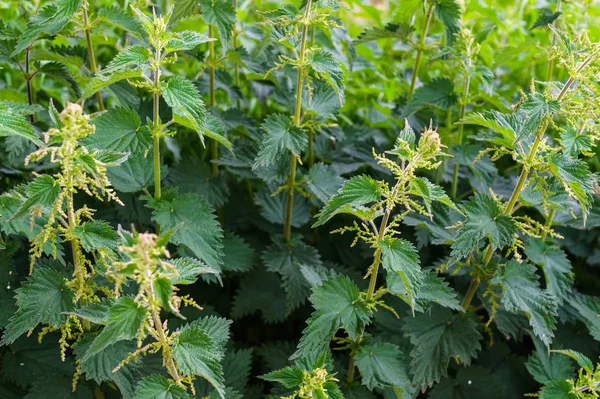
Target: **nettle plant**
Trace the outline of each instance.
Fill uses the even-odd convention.
[[[315,399],[430,399],[597,398],[600,394],[600,297],[596,266],[600,257],[597,143],[600,131],[599,7],[592,2],[476,1],[433,0],[392,2],[316,0],[264,1],[208,0],[56,0],[0,3],[0,329],[0,398],[155,399]]]

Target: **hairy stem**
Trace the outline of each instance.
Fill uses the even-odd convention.
[[[528,176],[529,172],[529,167],[535,156],[540,143],[548,126],[549,122],[548,121],[536,136],[535,140],[532,145],[526,161],[510,198],[503,211],[505,215],[511,215],[514,211],[515,207]],[[577,74],[583,70],[591,61],[591,57],[588,57],[581,63],[577,69],[575,76],[570,76],[564,85],[556,100],[560,101],[574,82]],[[493,249],[491,244],[488,244],[483,261],[483,267],[487,266],[493,255]],[[466,296],[462,304],[465,311],[473,298],[469,298]],[[477,277],[474,284],[473,291],[476,291],[479,281]]]
[[[97,67],[92,39],[91,34],[91,28],[89,24],[88,10],[89,6],[88,2],[85,2],[82,8],[83,14],[84,27],[83,27],[85,34],[90,65],[90,69],[93,74],[95,74],[98,72]],[[96,97],[98,102],[98,106],[101,112],[105,110],[101,92],[97,90]]]
[[[210,41],[209,44],[209,107],[214,109],[215,105],[215,46],[214,41]],[[213,140],[211,145],[212,151],[212,160],[214,161],[218,160],[219,155],[218,141]],[[212,162],[212,175],[215,176],[219,175],[218,165],[216,162]],[[208,34],[210,39],[214,39],[214,27],[210,24]]]
[[[555,62],[554,58],[549,61],[548,65],[546,81],[552,81],[555,63]],[[551,46],[552,48],[556,46],[557,42],[557,36],[558,35],[554,34],[553,35]],[[556,12],[560,12],[561,10],[562,4],[562,0],[557,0],[557,3]]]
[[[411,81],[409,92],[409,96],[413,94],[418,76],[424,50],[425,44],[426,39],[433,15],[434,7],[433,3],[429,1],[426,11],[425,22],[417,48],[417,51]]]
[[[304,69],[303,65],[307,46],[307,38],[308,22],[312,0],[307,0],[304,17],[304,21],[301,36],[301,44],[299,56],[299,62],[297,80],[297,88],[295,108],[294,119],[294,124],[300,128],[302,105],[303,84],[304,74]],[[290,244],[291,234],[291,227],[293,208],[294,187],[296,177],[297,157],[292,152],[291,156],[290,167],[290,173],[288,179],[286,215],[284,227],[284,233],[286,241]]]
[[[468,102],[469,91],[470,87],[470,78],[471,80],[470,72],[467,71],[463,95],[461,102],[459,113],[459,121],[463,119],[466,111],[466,107]],[[458,181],[459,164],[455,162],[453,169],[453,173],[451,191],[451,197],[456,200]],[[460,123],[458,129],[456,144],[461,146],[463,139],[464,124]],[[467,64],[470,69],[471,66],[471,60],[469,57],[467,60]]]
[[[30,73],[30,48],[27,48],[26,51],[25,74],[27,89],[28,102],[30,106],[33,105],[33,97],[32,84],[31,82],[33,77]],[[35,123],[35,115],[33,112],[29,117],[31,124]]]
[[[163,324],[160,318],[160,306],[158,305],[159,301],[154,290],[153,284],[149,284],[150,295],[151,299],[152,316],[154,323],[154,327],[156,330],[162,350],[163,364],[168,370],[169,374],[178,385],[183,386],[178,370],[174,362],[168,335],[164,328]]]
[[[161,54],[160,45],[156,47],[155,58],[155,67],[153,79],[154,86],[153,89],[153,139],[154,161],[154,175],[155,191],[154,196],[157,201],[161,198],[161,192],[160,147],[160,136],[162,128],[159,114],[160,86],[160,66]]]

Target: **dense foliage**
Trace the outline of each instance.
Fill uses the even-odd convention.
[[[527,396],[549,399],[600,398],[600,207],[596,142],[600,139],[600,7],[593,1],[346,0],[28,0],[0,2],[0,394],[0,398],[94,398],[327,399],[350,398],[509,399]]]

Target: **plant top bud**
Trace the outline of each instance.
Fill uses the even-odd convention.
[[[437,131],[431,129],[427,129],[422,135],[419,141],[418,146],[418,153],[427,158],[434,157],[441,152],[442,148],[441,139]]]
[[[65,108],[60,114],[60,120],[62,124],[60,131],[62,136],[78,139],[84,138],[95,132],[95,126],[90,124],[90,117],[84,113],[82,107],[78,104],[69,102]]]

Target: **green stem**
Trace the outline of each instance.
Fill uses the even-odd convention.
[[[426,39],[433,15],[434,7],[433,3],[429,2],[427,6],[426,13],[425,21],[417,49],[417,52],[409,91],[409,96],[413,94],[415,89],[416,81],[418,76],[421,63]]]
[[[33,93],[31,81],[33,76],[30,73],[30,50],[29,46],[26,50],[25,74],[27,89],[28,102],[30,106],[33,105]],[[35,123],[35,115],[36,114],[32,113],[29,118],[31,123]]]
[[[160,153],[160,135],[162,130],[159,113],[160,73],[160,63],[161,57],[160,42],[156,49],[155,58],[154,82],[153,93],[153,140],[154,160],[155,198],[158,201],[161,197],[161,186]]]
[[[234,80],[235,86],[239,88],[240,86],[240,80],[239,65],[236,61],[234,64]],[[232,42],[234,49],[237,49],[238,45],[237,40],[238,31],[237,26],[237,20],[234,24],[233,29]],[[237,0],[233,0],[233,8],[235,12],[237,9]],[[240,100],[239,97],[236,101],[237,108],[240,109]]]
[[[510,215],[514,212],[515,207],[528,176],[529,170],[529,165],[531,165],[543,136],[548,126],[549,122],[548,121],[536,136],[535,140],[531,147],[529,154],[510,198],[503,211],[504,215]],[[583,70],[591,61],[591,57],[587,57],[579,66],[574,76],[570,76],[555,100],[560,101],[574,82],[577,74]],[[491,244],[488,244],[482,264],[485,269],[492,257],[493,251]],[[466,296],[462,304],[465,311],[473,298]],[[473,291],[476,291],[479,281],[478,277],[472,283]]]
[[[160,308],[157,304],[159,303],[153,288],[153,284],[150,284],[150,294],[153,302],[152,313],[154,324],[161,346],[161,350],[163,359],[163,363],[172,378],[179,386],[183,386],[183,384],[177,368],[174,362],[168,336],[164,328],[159,314]]]
[[[85,34],[90,65],[90,69],[93,74],[96,74],[98,71],[95,56],[93,44],[91,34],[91,29],[89,24],[89,20],[88,11],[89,6],[88,2],[85,2],[82,8],[83,14],[84,27],[83,27]],[[101,112],[105,110],[101,92],[97,90],[96,97],[98,102],[98,106]]]
[[[468,100],[470,85],[470,74],[471,73],[467,72],[464,90],[460,108],[459,113],[459,121],[463,119],[465,115]],[[459,164],[455,162],[454,164],[452,182],[451,193],[451,197],[456,200],[458,181]],[[457,143],[456,141],[456,145],[461,145],[463,140],[464,123],[463,125],[462,123],[458,125]],[[471,62],[470,57],[467,61],[468,66],[471,67]]]
[[[545,223],[544,227],[544,231],[542,232],[541,239],[544,240],[546,239],[548,231],[552,225],[556,210],[555,208],[551,209]]]
[[[215,46],[214,41],[210,41],[209,44],[209,107],[214,109],[215,105]],[[215,161],[218,159],[219,155],[218,143],[215,139],[212,142],[212,160]],[[219,172],[217,163],[213,161],[212,166],[212,176],[218,176]],[[214,32],[214,27],[211,25],[209,25],[209,38],[212,39],[215,37]]]
[[[551,81],[552,81],[554,70],[555,62],[554,58],[549,61],[548,65],[546,81],[550,82]],[[557,36],[558,35],[554,34],[553,35],[551,46],[552,48],[556,46],[557,42]],[[557,0],[557,3],[556,12],[560,12],[561,10],[562,4],[562,0]]]
[[[314,137],[314,134],[312,130],[309,130],[308,135],[308,150],[307,148],[308,154],[308,166],[309,168],[313,166],[314,164],[314,145],[313,141]]]
[[[304,73],[304,62],[307,45],[307,32],[309,16],[312,0],[308,0],[306,4],[301,37],[301,46],[299,56],[299,62],[297,80],[297,88],[295,108],[294,119],[295,126],[300,127],[302,106],[303,83]],[[290,243],[291,235],[291,227],[293,208],[294,187],[296,176],[297,159],[296,155],[291,153],[290,172],[288,179],[287,202],[285,223],[284,226],[284,232],[285,238],[288,244]]]

